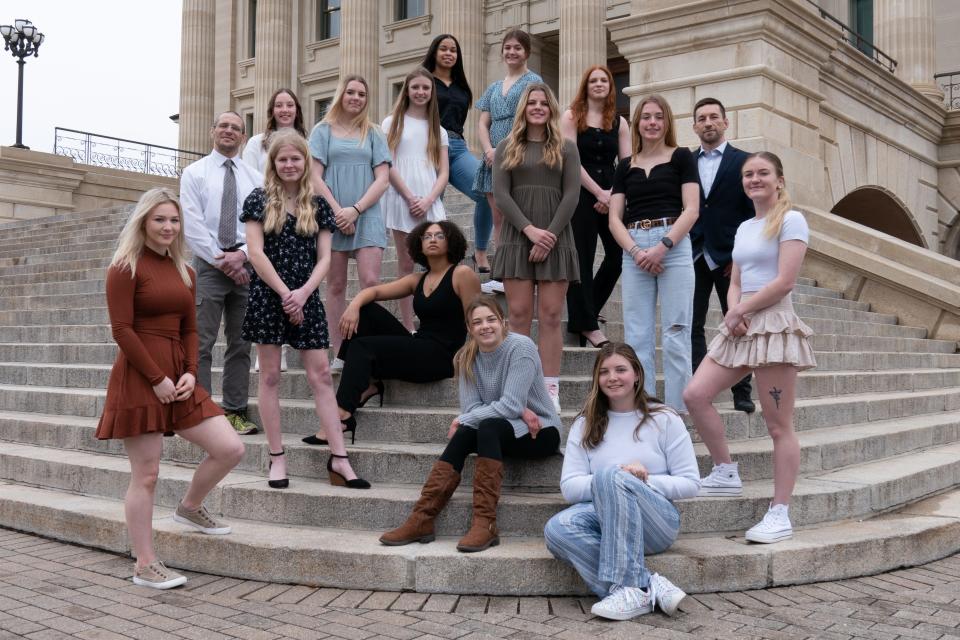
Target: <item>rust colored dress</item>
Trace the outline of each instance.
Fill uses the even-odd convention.
[[[113,336],[119,348],[108,384],[105,407],[96,431],[97,439],[126,438],[154,432],[172,432],[195,426],[207,418],[225,413],[198,383],[189,399],[168,404],[161,404],[152,387],[167,377],[175,384],[184,373],[198,374],[198,340],[195,309],[195,274],[191,271],[192,287],[186,287],[170,256],[161,256],[146,246],[137,263],[135,279],[127,268],[109,267],[106,278],[106,295]]]

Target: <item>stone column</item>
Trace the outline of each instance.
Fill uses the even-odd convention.
[[[587,67],[596,64],[607,64],[607,33],[604,23],[606,15],[606,0],[560,0],[559,7],[560,22],[559,63],[559,93],[558,97],[561,109],[565,109],[570,103],[578,87],[582,74]]]
[[[384,115],[380,113],[379,96],[379,45],[380,37],[378,21],[378,9],[376,0],[350,0],[341,4],[340,77],[350,74],[358,74],[365,78],[369,86],[368,101],[370,119],[379,123]]]
[[[439,25],[437,33],[450,33],[456,37],[460,45],[465,72],[476,101],[485,89],[484,19],[483,8],[483,0],[459,0],[434,3],[437,8]],[[471,108],[464,128],[464,137],[473,150],[479,149],[479,141],[477,135],[477,111]]]
[[[291,75],[292,62],[290,40],[296,33],[293,27],[293,3],[288,0],[259,0],[257,4],[256,21],[256,50],[254,96],[254,131],[247,132],[248,137],[264,131],[267,123],[267,102],[274,91],[289,84]],[[289,87],[295,91],[297,87]]]
[[[183,0],[182,16],[181,69],[179,111],[179,149],[207,153],[211,147],[209,133],[214,116],[214,76],[215,54],[215,0]]]
[[[944,96],[934,81],[935,65],[933,0],[876,0],[874,7],[875,45],[898,61],[896,75],[909,84],[922,94],[938,102],[942,102]]]

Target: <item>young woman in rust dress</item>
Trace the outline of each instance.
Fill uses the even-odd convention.
[[[98,439],[122,439],[131,465],[131,477],[125,500],[125,516],[136,564],[133,583],[163,590],[185,583],[186,577],[167,568],[156,557],[152,537],[154,492],[158,477],[163,435],[174,433],[206,450],[207,456],[198,467],[172,519],[213,535],[230,533],[230,527],[214,520],[202,505],[204,498],[241,459],[245,447],[207,391],[196,384],[198,341],[195,312],[195,273],[187,266],[180,204],[168,189],[155,188],[143,194],[120,235],[118,247],[106,275],[106,295],[113,336],[120,348],[108,384],[105,408],[95,433]]]

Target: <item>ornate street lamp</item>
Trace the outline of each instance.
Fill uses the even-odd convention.
[[[30,20],[23,19],[16,19],[13,25],[0,25],[0,31],[5,43],[5,50],[9,50],[18,61],[19,68],[16,143],[14,147],[26,149],[30,148],[22,144],[23,79],[23,74],[25,62],[25,58],[31,55],[37,57],[39,48],[45,37]]]

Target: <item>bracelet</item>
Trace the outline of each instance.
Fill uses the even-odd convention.
[[[634,256],[636,252],[640,251],[641,249],[638,244],[634,244],[630,250],[629,249],[628,254],[632,257]]]
[[[362,212],[356,204],[350,206],[353,207],[358,214],[358,216],[363,214],[362,213]]]

